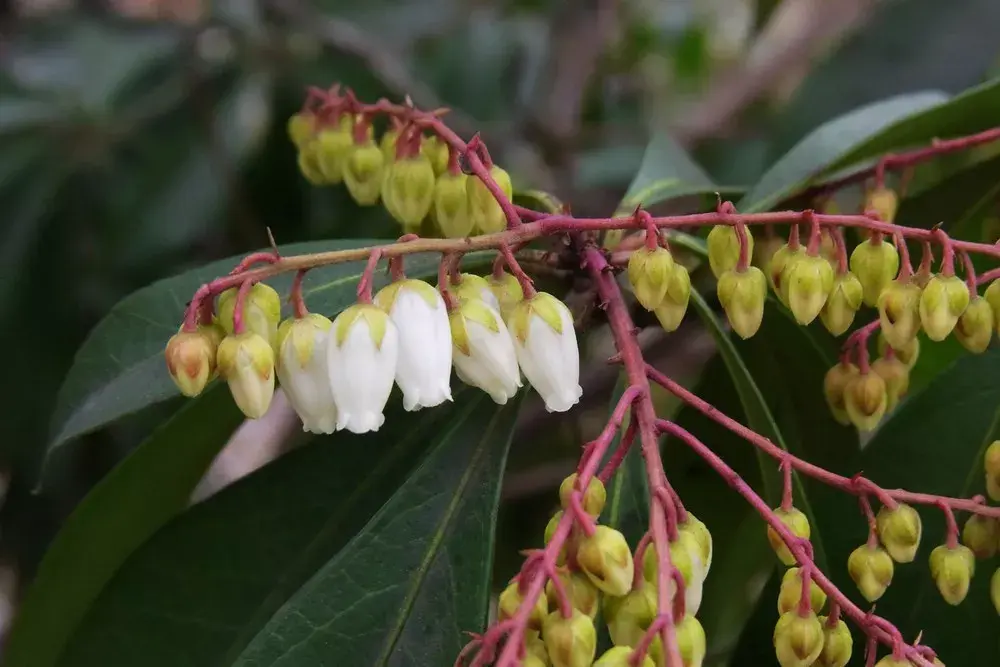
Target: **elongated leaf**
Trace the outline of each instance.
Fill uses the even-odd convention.
[[[223,385],[218,385],[191,403],[163,426],[98,484],[76,508],[46,553],[35,579],[20,607],[6,647],[5,664],[15,667],[50,667],[101,590],[128,556],[162,525],[187,506],[192,491],[215,456],[243,418]]]

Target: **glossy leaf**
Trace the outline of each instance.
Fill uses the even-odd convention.
[[[224,386],[217,385],[176,414],[99,483],[74,510],[49,548],[21,605],[6,646],[5,663],[11,667],[50,667],[99,593],[130,554],[164,524],[188,505],[193,490],[214,458],[243,419]]]

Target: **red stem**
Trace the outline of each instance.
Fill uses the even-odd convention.
[[[305,268],[297,272],[293,280],[290,293],[290,301],[293,307],[293,313],[296,318],[303,318],[309,313],[305,303],[302,291],[302,284],[307,271]]]
[[[522,289],[523,293],[524,299],[528,299],[533,298],[536,294],[532,280],[524,271],[514,256],[509,244],[500,244],[499,250],[510,271],[518,281]]]
[[[834,228],[832,231],[835,243],[837,256],[837,269],[838,275],[846,274],[848,270],[848,259],[843,231],[841,228]]]
[[[233,317],[233,333],[237,335],[245,333],[244,311],[246,299],[254,283],[251,279],[246,279],[240,286],[235,301]]]
[[[381,248],[376,248],[371,251],[365,268],[359,281],[357,289],[357,298],[360,303],[372,304],[372,296],[374,274],[377,269],[378,263],[383,254]]]
[[[812,210],[803,211],[804,219],[808,225],[810,230],[810,236],[807,248],[807,254],[814,256],[818,255],[819,250],[822,239],[821,228]]]
[[[904,282],[911,277],[914,273],[910,258],[908,247],[903,234],[897,231],[894,235],[894,240],[900,256],[900,267],[898,277],[901,282]]]
[[[954,264],[955,252],[949,237],[940,227],[937,227],[933,230],[939,239],[942,247],[941,274],[944,276],[949,277],[954,275]]]
[[[965,272],[965,277],[971,300],[978,296],[976,272],[970,255],[968,252],[962,251],[961,256]]]

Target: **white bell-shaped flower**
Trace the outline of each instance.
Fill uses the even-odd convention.
[[[452,361],[451,335],[447,309],[440,293],[425,281],[405,279],[393,283],[379,291],[374,300],[377,306],[387,312],[399,333],[399,357],[396,368],[396,382],[402,391],[404,408],[410,412],[424,407],[433,407],[452,399],[450,384]]]
[[[524,299],[514,307],[507,322],[513,341],[518,362],[526,378],[542,398],[549,412],[565,412],[579,401],[582,391],[579,381],[579,350],[572,317],[568,307],[550,294],[539,292],[533,297]]]
[[[334,320],[328,342],[328,363],[330,386],[337,409],[337,430],[346,429],[354,433],[364,433],[378,430],[384,422],[383,411],[392,389],[399,353],[399,336],[395,326],[385,311],[371,304],[356,304],[346,309]]]
[[[465,301],[471,299],[480,299],[495,310],[500,311],[500,305],[489,282],[484,277],[473,274],[462,273],[458,276],[459,282],[449,282],[449,289],[453,295],[461,301]]]
[[[286,320],[279,326],[277,337],[279,352],[277,374],[281,386],[291,405],[302,421],[304,431],[329,434],[335,432],[337,420],[337,409],[333,398],[327,361],[329,336],[331,328],[331,321],[322,315],[311,313],[303,317]]]
[[[514,396],[522,385],[517,359],[512,339],[497,309],[478,298],[464,299],[450,315],[454,365],[459,379],[488,393],[496,403],[503,405]]]

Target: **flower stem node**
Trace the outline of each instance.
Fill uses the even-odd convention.
[[[343,180],[343,174],[344,166],[354,144],[353,132],[353,118],[348,114],[344,114],[340,118],[336,126],[323,129],[316,135],[317,158],[318,165],[327,183],[338,184]]]
[[[613,528],[599,525],[592,536],[581,538],[576,558],[579,566],[594,585],[604,593],[615,596],[624,596],[631,590],[634,574],[634,565],[630,547],[622,534]]]
[[[332,333],[328,341],[328,367],[333,397],[338,408],[337,428],[360,434],[378,430],[384,422],[383,411],[393,386],[400,352],[399,334],[388,314],[382,309],[370,304],[356,304],[344,310],[332,323]]]
[[[570,618],[564,618],[558,610],[549,614],[544,621],[542,634],[549,657],[554,667],[591,667],[596,653],[596,633],[592,618],[575,609]]]
[[[922,532],[922,521],[918,512],[911,506],[900,503],[894,508],[883,506],[878,513],[876,519],[877,528],[881,542],[892,558],[898,563],[908,563],[913,561],[918,550]]]
[[[1000,520],[991,517],[974,514],[967,519],[962,532],[962,541],[974,554],[977,558],[984,559],[992,558],[997,552],[1000,545]]]
[[[485,391],[497,404],[504,405],[514,396],[522,385],[519,368],[512,339],[499,313],[480,298],[461,299],[458,306],[449,315],[452,346],[452,357],[457,375],[461,381]]]
[[[684,584],[685,612],[694,615],[699,611],[702,600],[707,571],[701,557],[702,549],[697,539],[690,531],[684,532],[678,531],[678,538],[670,543],[670,557],[672,566],[681,574]],[[655,586],[658,578],[659,564],[657,551],[654,544],[649,544],[643,558],[643,577],[650,585]],[[668,585],[671,601],[676,593],[676,583],[670,579]]]
[[[781,301],[787,305],[784,277],[788,268],[805,256],[805,249],[801,246],[793,247],[785,243],[773,255],[767,267],[767,277],[770,285]]]
[[[644,656],[642,661],[638,663],[631,662],[631,657],[634,651],[631,646],[616,646],[609,649],[604,653],[593,663],[593,667],[656,667],[654,661],[648,654]]]
[[[573,608],[594,619],[599,609],[600,595],[598,590],[583,573],[564,571],[557,574],[564,587]],[[548,602],[548,609],[559,610],[560,601],[555,587],[551,580],[546,585],[545,591]]]
[[[871,364],[871,371],[879,375],[885,381],[887,394],[887,410],[892,410],[907,393],[909,385],[909,368],[895,356],[891,357],[881,357]]]
[[[822,651],[814,664],[817,667],[845,667],[850,660],[853,648],[853,640],[850,630],[845,622],[839,618],[835,624],[830,625],[826,616],[820,616],[819,620],[823,628],[824,638]]]
[[[896,349],[904,347],[915,338],[920,329],[921,321],[920,313],[921,291],[919,287],[913,283],[908,281],[893,280],[880,294],[877,304],[882,332],[890,346]]]
[[[886,383],[882,376],[875,372],[858,374],[848,382],[845,392],[845,408],[852,423],[861,431],[867,432],[873,430],[881,420],[888,408],[889,396]]]
[[[507,322],[512,337],[517,358],[522,371],[529,382],[542,398],[548,412],[566,412],[580,400],[582,389],[579,382],[579,350],[572,316],[567,306],[550,294],[539,291],[533,298],[523,300],[514,307]]]
[[[503,231],[507,226],[507,221],[502,208],[488,187],[477,177],[473,176],[466,180],[466,190],[469,202],[469,213],[473,224],[473,228],[484,234],[494,233]],[[490,176],[497,184],[507,200],[511,200],[513,195],[512,183],[509,174],[499,166],[494,165],[490,170]]]
[[[881,598],[891,583],[894,573],[894,563],[888,552],[880,546],[872,546],[865,544],[855,549],[849,556],[847,565],[849,574],[866,600],[870,602],[874,602]]]
[[[507,321],[516,306],[522,302],[524,298],[523,288],[515,276],[502,271],[499,276],[494,274],[487,278],[487,283],[498,305],[502,317]]]
[[[984,467],[987,491],[989,496],[992,500],[1000,501],[1000,439],[992,443],[988,446],[984,455]]]
[[[777,658],[781,667],[807,667],[813,664],[821,654],[824,644],[824,633],[822,625],[817,616],[811,612],[804,616],[800,615],[796,610],[781,615],[776,625],[773,638]]]
[[[585,511],[591,516],[595,518],[599,517],[605,505],[607,495],[605,485],[597,478],[592,476],[583,495],[582,504]],[[571,496],[576,487],[578,477],[577,473],[573,473],[564,479],[560,486],[559,491],[561,506],[565,509],[569,508]]]
[[[450,384],[452,361],[452,334],[449,315],[440,292],[428,283],[413,279],[403,279],[390,284],[376,294],[374,304],[386,312],[398,331],[399,351],[395,380],[402,392],[404,409],[411,411],[426,407],[434,407],[452,399]]]
[[[501,594],[498,601],[498,616],[501,621],[515,616],[521,607],[523,600],[519,589],[519,585],[516,581],[509,584]],[[540,594],[529,616],[528,615],[527,627],[533,630],[541,630],[549,611],[546,596]]]
[[[496,311],[501,312],[500,304],[487,279],[479,275],[463,273],[458,276],[459,280],[456,282],[448,281],[446,286],[453,296],[460,301],[475,299],[481,300]]]
[[[244,301],[242,319],[246,330],[256,333],[262,337],[276,350],[277,342],[277,330],[281,315],[281,299],[276,290],[264,283],[258,282],[252,286]],[[218,300],[218,312],[216,320],[227,334],[234,334],[234,316],[238,292],[238,288],[231,288],[221,293]]]
[[[392,216],[406,229],[417,229],[428,214],[433,203],[435,188],[435,178],[433,168],[425,155],[419,153],[413,156],[401,158],[391,164],[382,185],[382,198],[385,206]]]
[[[302,421],[304,432],[331,434],[336,430],[337,410],[332,393],[327,359],[328,339],[332,324],[328,318],[311,312],[304,317],[285,320],[278,329],[277,377],[291,405]]]
[[[733,270],[737,267],[740,255],[740,247],[739,236],[735,227],[730,225],[715,225],[709,233],[707,239],[707,245],[710,267],[716,278],[721,278],[723,274]],[[749,229],[746,229],[747,251],[747,260],[752,259],[754,241]]]
[[[993,332],[995,314],[988,300],[977,295],[972,297],[967,308],[959,318],[954,329],[955,336],[963,347],[969,351],[978,354],[984,352],[988,348]]]
[[[616,646],[636,646],[642,639],[646,631],[653,622],[657,614],[656,588],[647,584],[636,588],[621,598],[604,596],[603,614],[607,623],[609,635]]]
[[[777,605],[779,614],[784,614],[797,609],[802,595],[802,582],[801,569],[796,566],[787,570],[783,576],[780,588]],[[814,580],[810,579],[810,588],[809,592],[811,609],[817,614],[821,611],[826,602],[827,596]]]
[[[675,331],[680,325],[686,313],[689,301],[691,289],[690,275],[687,269],[676,261],[673,267],[673,273],[668,290],[663,300],[657,308],[653,311],[664,330],[669,333]]]
[[[921,292],[918,306],[921,325],[929,338],[936,342],[944,340],[954,329],[959,319],[970,303],[970,295],[966,283],[956,276],[934,275]]]
[[[990,596],[997,613],[1000,614],[1000,568],[998,568],[991,577],[990,588]]]
[[[196,331],[189,332],[181,330],[170,338],[164,352],[169,374],[180,392],[187,397],[194,397],[200,394],[210,380],[214,378],[216,370],[217,351],[224,332],[216,325],[198,325]]]
[[[766,296],[766,278],[760,270],[751,266],[744,271],[732,270],[723,273],[718,281],[717,290],[719,299],[735,332],[743,339],[751,338],[758,330],[762,321]]]
[[[227,382],[235,402],[242,412],[250,419],[258,419],[266,413],[273,396],[275,376],[274,350],[263,337],[251,331],[239,334],[226,336],[219,345],[217,356],[218,372]]]
[[[446,172],[437,177],[434,190],[433,213],[438,226],[445,238],[463,238],[469,236],[473,231],[473,221],[469,211],[469,203],[467,193],[467,175],[463,173],[453,174]]]
[[[939,591],[946,602],[954,606],[960,604],[967,596],[970,584],[975,571],[975,556],[971,549],[960,544],[953,547],[946,545],[941,545],[932,550],[930,557],[930,571]]]
[[[914,338],[905,345],[898,348],[890,346],[886,340],[884,335],[880,332],[877,341],[877,348],[880,356],[886,356],[888,349],[892,349],[896,357],[905,364],[908,368],[912,369],[915,365],[919,357],[920,349],[920,345],[919,338]]]
[[[866,305],[874,307],[878,304],[880,296],[897,274],[899,267],[899,254],[895,247],[890,243],[878,236],[864,241],[855,248],[850,257],[850,269],[858,278],[862,285],[863,291],[863,300]]]
[[[898,209],[899,199],[895,191],[884,186],[880,186],[871,190],[866,197],[865,206],[866,211],[872,210],[878,215],[879,219],[885,222],[892,223]]]
[[[824,378],[824,396],[834,418],[837,422],[843,425],[849,425],[853,422],[846,408],[846,391],[849,383],[860,374],[857,366],[852,363],[845,363],[841,362],[832,367],[826,374]]]
[[[343,167],[343,180],[350,194],[358,205],[367,206],[376,204],[379,199],[384,177],[385,159],[383,152],[370,138],[366,143],[353,146],[345,160]]]
[[[636,250],[631,254],[628,265],[627,274],[634,293],[640,304],[648,310],[652,311],[659,307],[665,298],[673,278],[674,261],[670,252],[664,248],[658,247],[651,249],[643,247]]]
[[[797,508],[785,509],[779,507],[773,511],[777,518],[797,537],[801,539],[809,539],[811,534],[810,524],[805,514]],[[785,566],[792,566],[797,562],[780,535],[769,525],[767,531],[768,540],[779,559]]]
[[[820,313],[820,318],[823,324],[832,335],[838,336],[846,332],[850,327],[862,302],[863,290],[860,280],[851,271],[835,276],[831,291]]]
[[[698,554],[704,566],[706,576],[711,567],[713,556],[713,539],[711,534],[705,523],[698,519],[692,514],[688,512],[684,521],[678,523],[678,531],[681,533],[687,533],[692,535],[697,543],[698,549]]]
[[[787,303],[797,322],[802,325],[808,325],[819,315],[827,301],[834,284],[834,274],[830,263],[822,257],[806,254],[788,267],[783,279],[783,289],[787,290]]]

